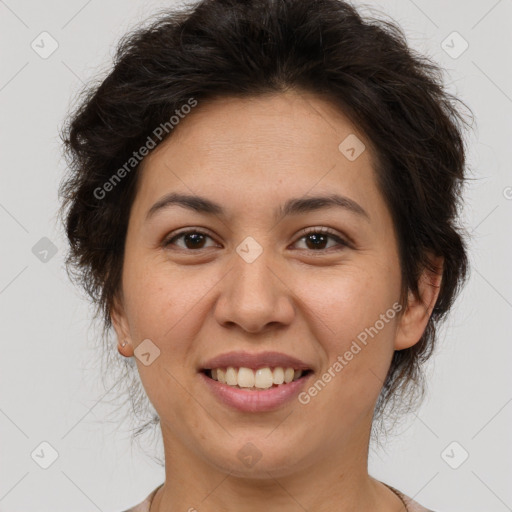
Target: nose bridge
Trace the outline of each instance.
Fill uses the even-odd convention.
[[[234,273],[231,285],[232,289],[232,298],[239,301],[243,304],[252,309],[260,309],[272,307],[272,303],[276,292],[276,286],[274,272],[272,272],[272,264],[273,258],[269,246],[264,247],[252,237],[247,237],[236,249],[236,256],[234,256]]]
[[[290,323],[293,313],[293,307],[286,295],[287,288],[278,277],[278,271],[275,267],[275,259],[270,248],[264,247],[251,237],[247,237],[236,249],[236,253],[233,253],[232,270],[226,277],[219,302],[216,309],[217,320],[222,323],[236,323],[245,330],[255,332],[263,328],[270,323]]]

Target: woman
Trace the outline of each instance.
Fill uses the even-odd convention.
[[[93,86],[62,132],[71,172],[61,188],[71,250],[68,262],[103,314],[105,329],[115,329],[120,354],[135,361],[144,389],[159,418],[165,451],[166,481],[131,511],[297,511],[427,511],[418,502],[367,474],[368,446],[377,422],[417,406],[423,389],[421,365],[433,351],[436,327],[449,310],[467,273],[466,245],[456,224],[465,168],[464,121],[441,82],[439,68],[407,47],[401,30],[389,22],[364,20],[353,7],[339,0],[209,0],[166,15],[123,39],[113,69],[99,87]]]

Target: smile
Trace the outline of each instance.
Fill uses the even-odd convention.
[[[230,366],[226,368],[222,368],[204,369],[206,376],[221,383],[235,388],[255,391],[265,389],[290,383],[299,379],[306,374],[311,370],[294,369],[293,367],[284,367],[278,366],[273,368],[265,367],[254,370],[250,368],[244,367],[237,368]]]

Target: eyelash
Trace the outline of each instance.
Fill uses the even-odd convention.
[[[334,232],[328,228],[323,227],[321,228],[306,228],[301,231],[301,236],[294,243],[298,242],[305,238],[309,235],[314,234],[329,235],[330,238],[336,241],[341,248],[340,250],[351,245],[350,244]],[[207,233],[198,229],[190,229],[185,231],[179,232],[167,238],[163,241],[162,246],[165,248],[173,244],[174,241],[189,234],[198,234],[206,236],[212,239],[214,238]],[[327,249],[314,250],[302,249],[311,252],[321,253],[329,251],[332,247]],[[198,252],[206,248],[192,249],[182,248],[178,248],[188,252]]]

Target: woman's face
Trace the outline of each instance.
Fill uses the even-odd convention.
[[[192,460],[224,472],[260,477],[284,475],[332,463],[338,455],[356,461],[368,442],[373,411],[394,351],[417,343],[425,325],[419,314],[405,326],[398,318],[401,278],[396,236],[390,214],[377,186],[368,142],[339,111],[314,95],[290,92],[248,99],[224,99],[197,106],[175,129],[175,134],[146,157],[128,226],[120,299],[113,321],[119,338],[131,342],[144,388],[160,417],[166,452],[176,455],[183,465]],[[229,367],[229,379],[249,385],[254,377],[263,390],[248,390],[210,379],[203,370]],[[299,369],[301,365],[310,372],[295,382],[276,385],[282,379],[279,367]],[[172,202],[170,194],[201,197],[204,201]],[[338,196],[337,204],[313,198]],[[238,367],[270,370],[239,372]],[[227,359],[208,362],[224,355]],[[201,208],[212,203],[216,208]]]

